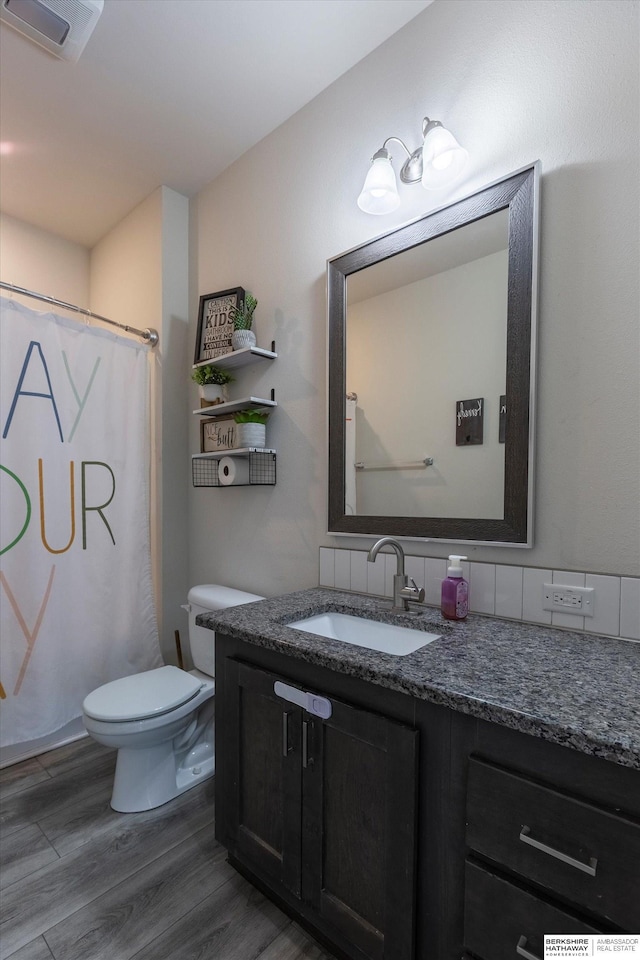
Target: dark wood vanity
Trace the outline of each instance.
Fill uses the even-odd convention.
[[[531,725],[531,735],[489,717],[507,704],[490,704],[488,717],[471,715],[436,675],[448,652],[436,645],[444,643],[464,676],[460,644],[469,647],[474,624],[465,625],[467,639],[456,631],[409,657],[390,657],[329,642],[335,651],[273,620],[257,628],[260,603],[204,617],[210,627],[216,621],[216,836],[228,849],[230,862],[291,914],[336,956],[356,960],[503,960],[543,958],[543,934],[640,932],[640,761],[627,746],[614,758],[615,738],[599,747],[578,723],[546,732],[530,715],[523,713],[521,726]],[[333,712],[326,720],[275,694],[276,681],[330,700]],[[422,671],[430,675],[433,699],[427,699],[412,677]],[[476,628],[482,638],[493,622],[479,618]],[[277,611],[277,600],[265,601],[265,612]],[[640,648],[625,651],[636,665]],[[290,651],[284,648],[288,635],[295,635]],[[380,668],[388,685],[371,674]],[[495,621],[497,634],[511,625]],[[525,688],[536,682],[534,677],[520,680]],[[306,591],[326,599],[330,591]]]

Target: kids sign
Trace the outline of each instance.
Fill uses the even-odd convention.
[[[0,299],[2,327],[0,395],[0,593],[3,643],[0,649],[1,745],[32,739],[56,730],[80,714],[83,697],[102,682],[159,664],[151,585],[148,510],[148,349],[110,333],[51,315],[41,315],[13,301]],[[141,647],[130,648],[132,635],[140,637]]]

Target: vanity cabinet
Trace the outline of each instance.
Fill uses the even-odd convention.
[[[464,947],[468,953],[483,960],[506,960],[519,956],[529,960],[541,960],[544,954],[544,934],[638,933],[640,921],[640,775],[634,771],[481,722],[476,724],[477,740],[467,762],[464,894]]]
[[[543,960],[543,934],[640,932],[640,771],[340,672],[263,646],[216,633],[216,838],[228,849],[230,862],[341,960]],[[275,694],[277,681],[331,700],[332,715],[325,720]]]
[[[418,733],[408,725],[338,698],[331,689],[311,687],[311,693],[328,699],[332,716],[321,718],[274,693],[275,683],[284,683],[301,692],[310,690],[293,672],[276,673],[234,656],[222,660],[223,683],[217,666],[216,720],[219,763],[216,782],[217,838],[228,848],[230,862],[294,911],[334,953],[359,960],[411,960],[414,956],[414,894]],[[224,730],[224,744],[220,746],[220,731]]]

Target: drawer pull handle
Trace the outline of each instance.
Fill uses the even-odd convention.
[[[533,953],[526,948],[527,940],[526,936],[521,935],[516,946],[516,953],[527,960],[543,960],[539,955]]]
[[[589,863],[585,863],[551,847],[531,837],[530,833],[530,829],[527,825],[523,825],[519,837],[521,841],[573,867],[594,877],[596,876],[597,858],[590,858]]]

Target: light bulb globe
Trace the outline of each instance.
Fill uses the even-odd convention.
[[[391,164],[391,159],[385,150],[383,155],[376,155],[373,159],[361,192],[357,200],[358,207],[368,214],[381,215],[394,211],[400,204],[395,173]]]
[[[423,171],[421,181],[424,189],[437,189],[447,186],[459,177],[466,165],[468,158],[468,152],[460,146],[454,136],[441,125],[437,124],[428,129],[425,135],[423,150]]]

